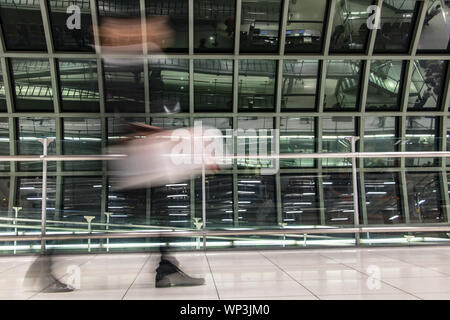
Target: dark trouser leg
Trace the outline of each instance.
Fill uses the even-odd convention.
[[[25,275],[24,284],[26,290],[40,291],[42,290],[46,292],[68,292],[74,289],[62,283],[53,275],[52,266],[52,253],[53,252],[49,251],[43,254],[40,254],[33,264],[30,267]]]
[[[179,264],[177,260],[173,256],[169,254],[169,249],[165,246],[160,246],[159,250],[161,254],[161,257],[159,265],[156,270],[156,274],[155,283],[156,287],[186,286],[200,285],[204,284],[204,279],[200,278],[193,278],[184,273],[178,266]],[[166,244],[170,242],[172,238],[160,238],[160,242]]]

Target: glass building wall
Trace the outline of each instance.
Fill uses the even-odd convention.
[[[191,7],[188,0],[160,1],[71,1],[81,9],[80,29],[68,29],[65,1],[49,0],[44,9],[39,2],[5,1],[0,1],[0,20],[2,35],[0,46],[0,155],[41,155],[43,147],[38,138],[55,138],[48,148],[49,155],[94,155],[132,135],[127,122],[145,123],[167,129],[193,126],[197,120],[221,130],[226,142],[233,141],[237,160],[217,173],[206,175],[206,228],[253,228],[266,229],[298,227],[352,227],[356,224],[351,170],[352,160],[348,158],[269,159],[265,156],[275,153],[295,155],[312,153],[351,152],[349,136],[360,136],[355,148],[361,152],[450,151],[448,139],[450,97],[448,74],[448,8],[438,7],[438,1],[428,1],[428,8],[414,0],[385,0],[382,7],[380,29],[368,29],[366,22],[373,12],[368,10],[372,0],[304,1],[285,0],[246,1],[222,0],[218,1],[194,0]],[[65,162],[49,161],[47,215],[60,222],[86,222],[85,216],[95,216],[94,222],[106,222],[106,212],[121,229],[162,228],[197,229],[202,218],[202,194],[200,176],[156,187],[116,191],[114,178],[101,161]],[[365,226],[414,225],[448,223],[450,203],[448,191],[450,172],[439,158],[399,158],[380,157],[357,160],[360,224]],[[162,16],[174,31],[174,38],[164,41],[164,52],[152,53],[151,38],[147,36],[148,56],[143,51],[111,57],[96,49],[112,44],[107,36],[96,39],[91,30],[96,20],[102,24],[117,18],[149,27]],[[4,162],[0,163],[0,216],[13,216],[13,206],[21,205],[33,217],[39,218],[41,207],[42,164],[34,161]],[[244,238],[266,246],[280,236]],[[240,239],[214,239],[223,242],[225,247],[238,246]],[[319,235],[334,245],[340,235]],[[259,160],[239,157],[257,152]],[[307,238],[307,246],[319,240]],[[134,38],[145,34],[137,30]]]

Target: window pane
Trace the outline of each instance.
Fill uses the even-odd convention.
[[[4,178],[0,178],[0,216],[3,217],[7,217],[9,213],[8,206],[9,197],[10,191],[10,178],[8,178],[2,177]]]
[[[318,198],[316,177],[311,175],[281,175],[281,190],[283,214],[283,222],[288,224],[311,225],[315,225],[320,224],[320,204]]]
[[[102,177],[96,177],[84,176],[82,177],[63,177],[62,192],[62,213],[64,220],[87,222],[86,221],[83,216],[95,216],[95,220],[92,222],[100,222],[102,218],[101,216],[102,182]]]
[[[440,179],[438,173],[406,173],[406,179],[408,202],[410,221],[413,223],[434,223],[445,222],[444,214],[443,212],[440,187]]]
[[[235,24],[235,0],[196,0],[194,3],[194,40],[195,52],[233,52],[234,46]]]
[[[155,187],[151,189],[151,224],[153,225],[170,226],[182,228],[190,228],[192,220],[190,216],[190,181],[170,184],[160,187]]]
[[[3,69],[2,71],[0,67],[0,112],[6,112],[7,110],[6,100],[5,91],[5,87],[3,77]]]
[[[146,14],[150,19],[153,17],[159,17],[164,16],[168,18],[170,27],[174,32],[173,39],[169,39],[165,44],[164,41],[165,51],[172,52],[188,52],[188,0],[173,0],[169,1],[159,0],[145,0],[146,10]]]
[[[277,52],[279,45],[279,27],[281,18],[280,14],[281,10],[281,0],[267,0],[257,1],[243,0],[242,5],[240,33],[241,33],[240,44],[240,50],[242,53],[257,52],[269,52],[273,53]]]
[[[404,65],[403,61],[393,60],[372,60],[370,66],[370,72],[366,106],[366,110],[399,110],[401,98],[402,78],[403,77]]]
[[[206,214],[207,228],[213,228],[231,226],[234,224],[233,203],[233,181],[231,175],[217,175],[213,176],[207,176],[205,181],[206,189]],[[195,180],[195,197],[196,218],[202,218],[202,188],[201,177]]]
[[[20,212],[20,218],[37,219],[41,220],[42,206],[42,177],[34,177],[32,178],[18,178],[17,198],[16,205],[23,208]],[[47,206],[46,211],[48,220],[52,220],[55,213],[56,189],[56,177],[51,177],[47,177]]]
[[[189,127],[189,118],[151,118],[151,125],[166,129],[173,129],[185,127]]]
[[[69,112],[99,112],[99,96],[97,72],[97,62],[93,59],[85,60],[59,59],[58,62],[59,70],[60,86],[62,105],[62,111]]]
[[[450,12],[449,8],[442,7],[442,1],[430,1],[428,7],[418,46],[418,51],[446,51],[450,50]]]
[[[281,107],[282,111],[310,110],[314,110],[316,106],[317,82],[318,77],[319,61],[315,60],[285,60],[283,67],[283,75],[282,96]]]
[[[397,173],[366,173],[364,176],[364,183],[366,199],[367,213],[367,220],[368,224],[389,224],[404,223],[404,214],[402,211],[400,201],[400,187]]]
[[[135,122],[140,123],[146,123],[145,118],[107,118],[107,144],[109,145],[117,143],[120,143],[120,140],[127,139],[126,135],[130,135],[130,129],[127,124]]]
[[[399,146],[398,129],[398,122],[396,117],[390,116],[372,116],[364,118],[364,152],[393,152],[398,151]],[[368,158],[364,160],[364,166],[369,167],[392,167],[398,165],[398,159],[394,158]]]
[[[315,153],[315,121],[313,117],[304,117],[300,118],[286,117],[281,117],[280,122],[280,153]],[[315,163],[314,159],[305,159],[280,159],[280,168],[301,167],[314,167]]]
[[[351,152],[351,144],[345,137],[356,136],[356,127],[355,118],[350,116],[339,116],[337,117],[323,117],[322,122],[323,129],[322,136],[322,152]],[[341,158],[327,158],[322,160],[322,165],[325,166],[334,167],[351,166],[351,159]]]
[[[64,137],[63,150],[64,154],[68,155],[72,154],[79,155],[85,154],[90,155],[98,155],[102,154],[101,147],[101,124],[100,119],[64,118],[63,123]],[[101,161],[63,161],[64,170],[72,171],[79,170],[101,170]]]
[[[233,105],[233,87],[232,83],[233,79],[233,60],[223,60],[209,59],[207,60],[194,60],[194,99],[195,111],[199,112],[204,111],[214,112],[215,111],[231,112]]]
[[[303,1],[290,0],[289,3],[288,22],[286,30],[286,39],[285,52],[291,53],[298,52],[320,52],[322,47],[322,40],[324,17],[327,6],[327,0],[301,0]]]
[[[9,129],[9,125],[8,118],[0,118],[0,155],[2,155],[6,156],[10,155],[10,146]],[[10,167],[10,163],[8,162],[0,162],[0,171],[8,171]]]
[[[111,213],[110,219],[110,223],[119,224],[146,224],[146,189],[120,190],[115,190],[111,187],[115,185],[114,179],[111,177],[108,187],[107,211]]]
[[[255,117],[238,117],[238,128],[236,132],[237,136],[237,154],[247,156],[263,155],[275,154],[275,146],[273,142],[274,135],[273,124],[273,118]],[[241,158],[237,160],[238,168],[273,168],[274,160]]]
[[[245,59],[239,61],[239,109],[243,111],[272,111],[275,107],[275,92],[277,61],[275,60],[249,60]]]
[[[145,107],[144,78],[143,61],[139,59],[135,60],[130,60],[122,59],[120,63],[118,59],[114,62],[108,61],[104,61],[105,86],[106,96],[106,112],[145,112]]]
[[[13,58],[9,61],[11,62],[13,90],[15,94],[15,111],[31,111],[29,112],[42,111],[53,112],[54,110],[52,98],[53,97],[51,81],[49,60],[45,59],[33,59]]]
[[[238,213],[239,225],[256,226],[275,226],[277,223],[277,218],[275,202],[275,177],[266,175],[264,176],[250,175],[246,176],[240,175],[238,177],[238,191],[239,211]]]
[[[3,35],[7,50],[32,50],[47,51],[39,1],[8,1],[4,0],[0,2],[0,14],[2,23]]]
[[[41,155],[43,151],[43,145],[37,140],[40,138],[56,138],[56,124],[55,119],[41,118],[17,118],[18,136],[19,141],[18,144],[18,154],[23,155]],[[19,162],[19,167],[21,171],[42,171],[42,162],[28,162]],[[55,154],[56,149],[56,145],[53,141],[48,148],[48,154]],[[49,170],[55,170],[55,162],[52,161],[47,163]]]
[[[384,1],[381,12],[381,29],[378,29],[376,35],[374,51],[376,53],[406,53],[410,46],[411,39],[419,5],[419,1],[413,0],[392,0],[388,1]]]
[[[372,5],[372,0],[338,0],[336,4],[335,13],[333,23],[333,31],[330,42],[330,52],[342,52],[361,53],[365,52],[369,33],[369,29],[367,27],[367,19],[369,15],[367,11],[368,6]]]
[[[438,134],[438,128],[437,117],[419,116],[409,116],[405,118],[407,123],[405,136],[407,140],[406,147],[406,151],[438,151],[438,140],[435,138]],[[437,166],[440,160],[436,158],[406,158],[405,161],[406,166]]]
[[[409,97],[408,102],[408,110],[436,110],[440,108],[442,97],[443,87],[445,84],[445,76],[447,63],[443,60],[414,60],[414,69],[411,80]]]
[[[327,68],[327,76],[325,84],[324,109],[327,110],[356,110],[358,106],[359,100],[362,64],[361,60],[329,60]]]
[[[149,72],[150,104],[151,112],[168,112],[172,113],[181,111],[185,112],[189,112],[189,61],[185,59],[149,59]]]
[[[345,173],[341,172],[339,173],[331,173],[323,176],[323,183],[324,201],[325,211],[326,225],[352,225],[354,222],[353,194],[352,177],[351,173]]]
[[[90,2],[85,0],[73,0],[68,3],[68,1],[62,0],[50,0],[49,3],[50,16],[53,35],[52,33],[54,48],[58,51],[94,51],[92,46],[93,42]],[[75,8],[67,13],[67,11],[72,5],[77,6],[80,10],[79,20],[71,19],[76,12]],[[79,28],[75,23],[79,21],[80,24]],[[78,19],[76,15],[74,19]]]
[[[112,47],[112,51],[124,49],[136,53],[142,52],[142,33],[140,11],[140,0],[119,0],[115,1],[105,0],[97,0],[98,7],[99,21],[100,27],[112,27],[113,30],[121,33],[120,38],[113,32],[104,32],[100,33],[100,41],[103,47],[103,51],[106,51]],[[130,33],[130,37],[123,36]],[[120,40],[120,44],[118,44],[118,40]]]

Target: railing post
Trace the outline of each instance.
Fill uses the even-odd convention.
[[[88,223],[88,234],[91,234],[92,230],[91,224],[93,219],[95,219],[95,216],[84,216],[85,219]],[[88,238],[88,252],[91,252],[91,238]]]
[[[14,228],[15,232],[15,236],[19,236],[18,235],[17,220],[19,211],[22,210],[22,207],[13,207],[13,209],[15,212],[15,218],[14,223],[15,227]],[[16,254],[16,248],[17,242],[15,239],[14,244],[14,254]]]
[[[356,136],[348,137],[347,140],[351,142],[352,162],[352,177],[353,193],[354,221],[354,225],[356,228],[360,228],[359,217],[359,196],[357,182],[357,172],[356,159],[357,159],[355,155],[356,151],[356,143],[360,138]],[[355,236],[355,243],[358,247],[360,243],[360,233],[356,231]]]
[[[206,230],[206,187],[205,168],[205,161],[203,157],[202,162],[202,211],[203,231],[205,234]],[[206,250],[206,237],[204,233],[203,238],[203,249]]]
[[[48,147],[50,143],[54,141],[54,138],[39,138],[38,140],[43,146],[43,152],[41,156],[42,160],[42,189],[41,196],[42,194],[41,217],[41,253],[45,253],[45,242],[44,237],[46,233],[46,212],[47,190],[47,162],[46,157],[48,154]]]
[[[113,213],[109,212],[104,212],[104,213],[106,217],[106,231],[108,234],[109,228],[110,218]],[[106,251],[109,252],[109,238],[107,238],[106,241]]]

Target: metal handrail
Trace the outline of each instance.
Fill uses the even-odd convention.
[[[413,157],[417,158],[438,157],[450,157],[450,152],[446,151],[425,151],[421,152],[365,152],[317,153],[290,153],[266,155],[246,155],[220,156],[216,159],[291,159],[314,158],[375,158],[379,157],[386,158],[404,158]],[[0,156],[0,161],[40,161],[44,160],[49,161],[78,161],[113,160],[121,160],[128,156],[124,154],[114,154],[112,155],[49,155],[45,156],[39,155],[5,156]],[[175,155],[168,155],[168,157],[174,157]],[[186,153],[179,156],[185,157]],[[212,159],[215,157],[210,157],[208,158]]]
[[[353,233],[357,234],[364,233],[382,233],[439,232],[450,232],[450,225],[445,226],[432,226],[410,227],[369,227],[329,228],[288,228],[284,229],[246,230],[204,230],[157,232],[140,232],[108,233],[98,233],[76,234],[69,235],[65,234],[28,235],[14,236],[0,236],[0,242],[15,241],[62,240],[97,239],[120,239],[143,238],[172,237],[199,237],[222,236],[233,236],[250,235],[254,236],[261,235],[271,235],[275,236],[303,234],[301,235],[318,234],[348,234]]]

